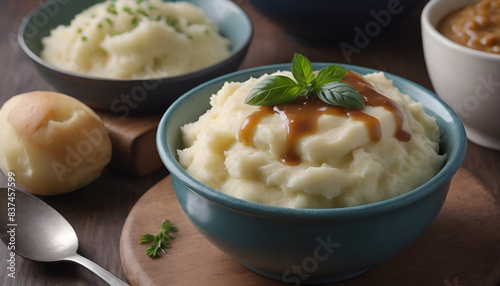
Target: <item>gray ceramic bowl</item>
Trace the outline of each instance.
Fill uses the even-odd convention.
[[[147,80],[119,80],[96,78],[68,72],[51,66],[44,62],[39,56],[42,49],[41,39],[49,35],[51,30],[61,24],[69,24],[73,17],[92,5],[103,0],[68,0],[62,1],[52,0],[31,12],[24,20],[19,28],[18,37],[21,48],[33,61],[43,77],[60,92],[73,96],[95,109],[112,112],[122,116],[147,113],[164,112],[171,103],[186,91],[212,78],[237,70],[247,52],[253,33],[253,27],[251,21],[247,15],[239,6],[228,0],[187,0],[195,5],[201,7],[205,12],[218,26],[221,34],[229,39],[231,43],[231,56],[223,61],[201,70],[184,75],[166,78]]]
[[[341,42],[345,42],[358,48],[387,31],[389,27],[393,27],[403,20],[420,4],[422,0],[403,0],[399,1],[391,0],[351,0],[347,1],[343,0],[249,0],[258,12],[275,24],[291,37],[302,42],[321,44],[337,44]]]
[[[447,160],[440,172],[425,184],[403,195],[384,201],[361,206],[332,209],[291,209],[272,206],[241,200],[224,194],[210,188],[191,177],[178,163],[176,150],[182,148],[180,126],[194,121],[209,108],[209,96],[218,91],[225,81],[243,81],[252,76],[256,77],[279,70],[290,70],[290,64],[260,67],[236,72],[214,79],[191,90],[178,99],[167,111],[160,122],[157,134],[157,145],[160,156],[169,172],[178,201],[192,222],[207,239],[222,250],[252,270],[267,277],[289,283],[320,283],[344,280],[358,275],[398,253],[415,241],[428,227],[437,216],[446,198],[451,179],[459,168],[465,156],[467,142],[464,128],[458,116],[442,101],[429,91],[403,78],[385,73],[402,92],[421,102],[426,112],[435,117],[442,134],[440,141],[441,151],[447,154]],[[370,69],[356,66],[344,65],[347,69],[363,74],[374,72]],[[329,64],[315,63],[312,67],[317,70]]]

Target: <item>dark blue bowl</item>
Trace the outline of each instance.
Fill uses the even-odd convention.
[[[355,48],[363,48],[357,46],[357,42],[363,43],[378,36],[407,17],[422,1],[418,0],[403,0],[399,1],[393,0],[313,0],[250,0],[255,9],[293,38],[309,43],[330,44],[337,44],[343,41]]]
[[[229,39],[231,43],[231,53],[230,57],[218,63],[198,71],[183,75],[164,78],[140,80],[106,79],[82,75],[62,70],[46,63],[39,57],[43,48],[41,40],[50,34],[51,30],[62,24],[68,25],[74,17],[85,9],[104,0],[90,0],[86,1],[76,0],[52,0],[32,11],[23,21],[18,32],[19,43],[24,52],[30,57],[45,80],[61,92],[74,97],[95,109],[114,113],[123,117],[132,114],[138,114],[164,112],[171,103],[181,95],[197,85],[221,75],[237,70],[245,56],[253,35],[253,27],[250,19],[244,11],[236,4],[228,0],[186,0],[201,8],[209,18],[216,23],[221,34]]]
[[[451,179],[460,167],[465,155],[467,142],[463,125],[452,109],[427,89],[400,77],[385,73],[402,92],[421,102],[426,112],[435,117],[441,131],[440,146],[442,152],[447,154],[447,159],[442,169],[430,180],[421,186],[403,195],[384,201],[361,206],[330,209],[292,209],[266,205],[242,200],[224,194],[206,186],[189,175],[178,163],[176,150],[182,149],[180,126],[193,122],[208,109],[210,96],[218,91],[226,81],[242,81],[279,70],[290,70],[290,64],[282,64],[254,68],[235,72],[210,81],[191,90],[178,99],[165,113],[159,125],[157,135],[157,145],[160,156],[171,175],[172,182],[178,201],[192,222],[207,239],[222,250],[252,270],[267,277],[289,283],[323,283],[344,280],[358,275],[398,253],[415,241],[429,226],[438,214],[446,198]],[[371,69],[343,64],[347,69],[363,74],[375,72]],[[314,70],[318,70],[330,64],[313,63]]]

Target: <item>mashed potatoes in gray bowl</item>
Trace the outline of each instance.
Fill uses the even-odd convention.
[[[90,7],[75,17],[69,26],[62,25],[51,31],[50,35],[43,39],[42,59],[48,63],[63,70],[94,77],[118,79],[143,79],[171,77],[189,73],[212,65],[229,57],[229,40],[221,36],[215,23],[209,19],[201,9],[187,2],[164,2],[160,0],[109,0]]]
[[[178,151],[179,162],[184,169],[197,180],[219,191],[241,199],[277,206],[295,208],[332,208],[362,205],[385,200],[408,192],[428,181],[442,168],[446,156],[439,153],[439,130],[434,118],[425,113],[420,103],[403,94],[380,72],[364,75],[348,72],[345,78],[367,102],[361,110],[338,109],[342,112],[306,112],[304,106],[296,118],[285,105],[268,108],[245,104],[245,99],[254,86],[269,75],[264,75],[258,78],[251,78],[243,82],[227,82],[210,100],[211,108],[196,121],[182,126],[184,149]],[[312,132],[306,132],[295,138],[291,138],[290,122],[302,120],[307,124],[316,124]],[[273,74],[292,77],[292,72],[281,71]],[[319,110],[324,107],[313,108]]]

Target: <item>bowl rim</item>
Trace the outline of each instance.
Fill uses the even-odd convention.
[[[261,215],[302,219],[325,219],[358,218],[387,212],[404,207],[429,195],[441,186],[445,185],[459,169],[465,157],[467,142],[464,126],[456,113],[442,100],[429,90],[411,81],[388,72],[383,72],[389,79],[398,81],[418,89],[441,105],[451,117],[454,124],[450,127],[458,135],[457,147],[453,156],[448,155],[444,164],[440,171],[428,181],[422,185],[402,195],[382,201],[364,205],[338,208],[315,209],[311,208],[291,208],[268,205],[244,200],[225,194],[207,186],[195,179],[182,168],[174,155],[169,152],[167,136],[167,123],[177,111],[177,107],[183,103],[192,94],[209,86],[230,80],[233,77],[247,74],[252,75],[259,72],[263,74],[267,71],[288,69],[289,64],[273,64],[236,71],[210,80],[192,89],[181,96],[166,110],[159,123],[156,136],[156,141],[158,152],[163,163],[170,173],[170,176],[174,176],[178,179],[189,189],[216,204],[239,211]],[[345,64],[339,64],[349,69],[353,69],[363,74],[382,71],[375,69]],[[312,67],[330,65],[334,63],[315,62]]]
[[[475,49],[465,46],[455,42],[448,38],[438,31],[436,27],[431,22],[431,13],[444,2],[455,2],[452,0],[430,0],[424,7],[422,11],[420,19],[421,19],[422,33],[427,33],[434,39],[446,47],[452,50],[472,56],[487,60],[500,60],[500,54],[497,54]],[[449,13],[457,9],[456,7],[448,7],[447,10],[441,18],[435,20],[438,22],[445,16]],[[463,8],[468,5],[476,3],[474,0],[468,0],[470,3],[459,7],[458,9]]]
[[[223,2],[233,9],[239,12],[243,16],[249,27],[249,32],[244,42],[238,50],[231,52],[229,56],[223,60],[201,69],[185,74],[175,76],[155,78],[133,79],[121,79],[100,77],[81,74],[56,67],[46,62],[39,56],[29,48],[24,37],[24,32],[29,22],[39,13],[45,10],[48,6],[59,4],[60,0],[50,0],[30,11],[22,21],[18,29],[17,34],[18,42],[21,48],[28,57],[45,68],[61,74],[63,74],[77,78],[96,81],[104,83],[117,83],[124,82],[137,84],[147,80],[173,81],[173,82],[185,80],[205,74],[209,73],[213,70],[216,70],[229,63],[234,59],[246,51],[250,45],[254,34],[254,26],[248,14],[240,6],[233,2],[228,0],[213,0]]]

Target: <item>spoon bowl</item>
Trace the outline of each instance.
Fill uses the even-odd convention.
[[[69,261],[77,263],[89,269],[110,285],[128,285],[111,274],[98,265],[77,253],[78,245],[78,239],[76,233],[71,225],[63,216],[50,206],[36,197],[23,191],[19,191],[9,188],[0,188],[0,204],[2,207],[0,211],[0,238],[5,245],[19,255],[31,260],[44,262]]]

